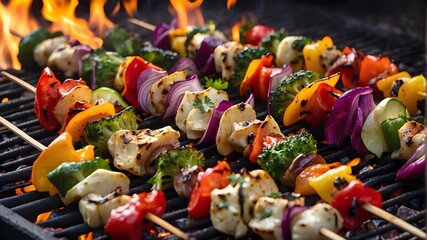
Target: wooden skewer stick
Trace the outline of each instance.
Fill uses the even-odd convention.
[[[191,239],[187,235],[179,229],[167,222],[161,218],[151,213],[146,213],[145,217],[157,225],[163,228],[172,233],[180,238],[187,240]],[[47,147],[42,144],[21,130],[15,126],[10,122],[4,118],[0,116],[0,122],[12,131],[18,135],[30,144],[42,151],[46,149]]]
[[[0,123],[1,123],[12,131],[18,135],[30,144],[35,147],[41,151],[45,150],[46,148],[46,146],[45,146],[27,134],[14,125],[10,122],[4,118],[0,116]]]
[[[14,81],[23,87],[32,92],[35,93],[36,89],[36,87],[17,77],[5,71],[2,71],[1,74],[2,74],[8,78]]]
[[[326,237],[333,240],[345,240],[345,238],[341,237],[341,236],[334,232],[329,229],[325,228],[321,228],[320,231],[321,234]]]
[[[24,36],[23,36],[19,33],[14,30],[10,29],[9,32],[13,35],[19,38],[24,38]]]
[[[405,221],[389,213],[388,212],[369,203],[367,203],[362,206],[362,208],[371,213],[387,221],[404,230],[422,239],[427,239],[427,234],[421,230],[412,225]]]
[[[154,31],[155,27],[155,25],[151,24],[141,20],[133,18],[130,18],[128,21],[136,25],[151,31]]]

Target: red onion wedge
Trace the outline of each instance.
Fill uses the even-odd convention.
[[[138,102],[143,110],[144,112],[149,113],[148,102],[149,100],[150,102],[150,96],[149,92],[153,84],[159,80],[163,77],[167,76],[167,72],[165,71],[161,71],[150,68],[145,70],[138,76],[137,83],[137,87],[138,91],[137,94],[138,98]]]
[[[305,206],[297,205],[293,205],[293,206],[286,208],[284,211],[281,224],[282,232],[282,238],[285,240],[291,240],[291,222],[293,217],[297,214],[301,213],[307,209],[309,209]]]
[[[372,94],[365,94],[367,95],[362,95],[359,97],[359,101],[357,109],[357,115],[355,118],[355,124],[352,130],[351,135],[351,143],[352,147],[361,153],[362,153],[366,154],[370,152],[368,151],[363,143],[361,136],[362,127],[365,120],[369,114],[374,109],[376,105],[375,104],[374,99]]]
[[[189,75],[197,74],[197,68],[195,62],[191,59],[183,57],[184,58],[180,58],[178,62],[170,69],[168,71],[169,74],[171,74],[178,71],[186,71],[188,76]]]
[[[399,170],[396,175],[396,179],[400,181],[401,180],[408,180],[417,178],[423,175],[424,173],[426,162],[425,164],[426,146],[424,141],[416,150],[413,154],[405,163]]]
[[[161,23],[156,26],[153,32],[152,39],[152,43],[155,47],[168,50],[170,49],[170,43],[169,34],[172,29],[172,27],[164,23]]]
[[[83,63],[83,59],[84,57],[92,52],[92,50],[89,46],[81,44],[75,46],[75,49],[73,54],[74,56],[77,60],[78,68],[78,73],[80,77],[81,75],[81,71]]]
[[[368,95],[372,95],[373,90],[369,87],[359,87],[347,91],[340,97],[339,97],[330,113],[327,117],[325,122],[324,129],[326,138],[329,144],[341,145],[344,138],[351,135],[353,131],[361,131],[361,129],[355,129],[356,124],[362,126],[366,117],[363,113],[372,111],[375,106],[372,96],[365,98],[361,102],[361,96]],[[361,138],[359,133],[356,137],[356,132],[353,138]],[[360,114],[364,116],[357,116]]]
[[[267,111],[269,115],[271,115],[270,106],[270,96],[271,92],[275,90],[280,84],[283,79],[291,75],[293,72],[292,68],[289,66],[285,66],[282,68],[274,68],[270,76],[270,78],[267,95]]]
[[[231,101],[225,100],[224,100],[219,103],[217,107],[214,108],[211,117],[207,126],[206,130],[201,138],[198,142],[197,145],[202,144],[202,143],[214,140],[218,131],[221,117],[225,111],[234,105]]]
[[[208,61],[211,56],[213,56],[213,53],[216,47],[224,43],[224,41],[218,38],[211,36],[205,37],[201,44],[199,49],[196,54],[195,59],[196,64],[199,69],[204,67]]]
[[[175,116],[176,113],[186,91],[194,92],[195,91],[199,91],[203,90],[203,86],[195,73],[191,77],[183,81],[179,81],[174,83],[171,88],[168,94],[166,102],[166,108],[165,112],[163,116],[163,119],[170,117]]]

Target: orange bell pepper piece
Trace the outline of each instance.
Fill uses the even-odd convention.
[[[113,116],[115,113],[115,109],[113,105],[108,102],[102,103],[104,104],[94,106],[84,111],[79,113],[72,118],[65,129],[65,132],[69,133],[74,142],[79,142],[83,135],[86,124],[90,121]]]
[[[269,55],[264,56],[260,59],[254,59],[249,65],[244,78],[240,86],[240,95],[245,98],[250,90],[251,90],[255,96],[259,98],[264,101],[266,101],[268,92],[270,78],[268,72],[269,70],[271,75],[272,68],[271,71],[266,68],[272,66],[274,59],[273,55],[269,54]]]
[[[295,184],[295,192],[304,195],[311,195],[316,194],[316,190],[308,184],[309,180],[317,177],[320,176],[330,170],[338,167],[343,165],[339,162],[333,162],[335,163],[325,164],[315,164],[310,166],[306,168],[297,176]]]
[[[304,114],[308,111],[307,104],[310,99],[316,91],[319,86],[323,83],[325,83],[333,87],[336,85],[340,77],[340,73],[333,75],[326,78],[321,79],[316,81],[302,89],[295,97],[291,104],[287,107],[283,116],[283,122],[285,126],[288,126],[303,119],[306,114]]]
[[[387,56],[380,57],[372,55],[366,55],[363,59],[361,63],[359,79],[359,82],[357,86],[366,86],[375,84],[375,82],[386,77],[396,74],[398,72],[398,68]]]
[[[31,180],[34,186],[38,191],[43,192],[52,191],[52,187],[50,182],[47,177],[47,174],[64,162],[80,161],[87,160],[91,160],[95,158],[94,150],[94,146],[88,145],[82,149],[76,150],[73,145],[73,140],[72,136],[68,132],[64,132],[51,142],[47,148],[40,153],[39,157],[35,161],[33,165],[32,170]]]

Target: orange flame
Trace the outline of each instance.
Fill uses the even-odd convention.
[[[231,30],[232,40],[238,42],[240,42],[240,28],[242,24],[241,22],[237,22],[239,23],[235,23],[232,27]]]
[[[97,31],[98,36],[100,36],[108,29],[113,27],[114,25],[106,16],[105,14],[104,7],[107,0],[92,0],[90,6],[90,14],[89,23],[91,27],[96,29]]]
[[[48,212],[47,212],[39,214],[37,217],[36,223],[38,223],[46,221],[49,217],[51,215],[52,211]]]
[[[6,8],[0,0],[0,69],[12,68],[15,69],[20,69],[21,65],[17,59],[17,55],[19,50],[19,46],[20,38],[11,34],[12,31],[18,35],[24,36],[36,28],[37,28],[37,21],[31,16],[29,11],[31,4],[32,0],[11,0]]]
[[[227,8],[229,11],[231,7],[236,4],[237,0],[227,0]]]
[[[190,25],[197,25],[201,26],[204,25],[204,20],[203,15],[200,9],[200,7],[203,2],[203,0],[170,0],[170,2],[174,9],[178,19],[178,27],[181,28],[185,28]]]
[[[78,240],[93,240],[93,232],[89,232],[88,234],[84,234],[79,236],[77,239]]]
[[[43,17],[52,22],[51,31],[61,31],[65,34],[70,36],[71,39],[75,39],[84,44],[88,45],[92,48],[97,48],[102,46],[103,40],[95,36],[93,32],[89,29],[87,21],[85,19],[77,18],[75,14],[75,10],[78,4],[77,0],[62,1],[60,0],[43,0],[43,4],[42,13]]]

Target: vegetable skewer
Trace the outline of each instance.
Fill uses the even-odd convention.
[[[36,89],[36,87],[35,87],[21,79],[5,71],[2,71],[1,74],[2,74],[8,78],[14,81],[29,91],[33,93],[35,93]]]
[[[186,234],[179,229],[164,220],[157,216],[151,213],[147,212],[145,215],[145,218],[153,222],[159,226],[160,226],[180,238],[185,239],[191,239]],[[30,144],[42,151],[48,148],[15,126],[10,122],[4,118],[0,116],[0,123],[1,123],[12,131],[18,135]]]

